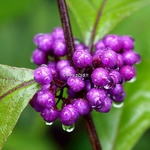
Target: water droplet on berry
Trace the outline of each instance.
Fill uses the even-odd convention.
[[[122,108],[124,104],[124,102],[119,103],[113,102],[113,107],[118,108]]]
[[[136,77],[133,78],[129,81],[127,82],[132,83],[136,81]]]
[[[52,126],[53,122],[45,122],[45,124],[50,126],[51,124]]]
[[[75,129],[75,124],[71,125],[72,126],[67,126],[63,124],[62,123],[62,127],[64,131],[71,132]]]

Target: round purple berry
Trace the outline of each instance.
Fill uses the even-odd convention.
[[[124,64],[127,65],[133,65],[137,63],[140,63],[141,59],[140,55],[137,53],[133,51],[127,51],[122,54],[124,60]]]
[[[40,106],[45,107],[51,107],[55,106],[56,102],[55,100],[55,96],[51,91],[47,90],[40,90],[37,94],[37,102]]]
[[[75,50],[82,50],[86,49],[86,46],[84,44],[80,43],[79,44],[75,44]]]
[[[67,83],[71,90],[75,92],[79,92],[80,91],[84,88],[85,84],[85,82],[81,79],[83,78],[77,77],[71,76],[73,77],[69,77],[67,80]]]
[[[113,101],[118,102],[123,102],[125,98],[126,95],[125,92],[123,92],[120,94],[112,96]]]
[[[72,57],[74,63],[77,67],[82,68],[86,67],[90,64],[92,63],[92,57],[90,53],[88,52],[90,51],[84,50],[76,50],[73,55],[73,59]]]
[[[56,68],[58,71],[65,66],[70,66],[70,64],[68,60],[59,60],[56,65]]]
[[[115,87],[109,90],[108,91],[110,95],[111,96],[115,96],[120,94],[124,92],[124,90],[123,85],[120,84],[116,84]]]
[[[62,28],[58,27],[54,28],[54,29],[52,33],[53,37],[55,40],[60,39],[64,39],[64,33]]]
[[[125,35],[121,37],[122,43],[123,43],[122,48],[124,51],[133,50],[134,48],[134,39],[129,36],[128,36]]]
[[[118,57],[116,53],[117,52],[115,52],[109,48],[103,52],[101,56],[101,60],[104,66],[110,68],[115,68],[117,65]]]
[[[67,50],[65,40],[61,39],[57,40],[55,40],[53,46],[53,51],[56,56],[65,56],[67,54]]]
[[[112,106],[112,100],[107,96],[104,100],[102,107],[98,109],[95,110],[99,112],[105,113],[109,112]]]
[[[69,77],[74,76],[75,72],[76,73],[75,69],[71,66],[65,66],[61,68],[59,72],[60,77],[61,79],[66,81]]]
[[[125,65],[127,66],[123,66],[120,68],[120,72],[123,76],[126,82],[127,81],[128,81],[135,77],[136,73],[136,70],[134,66]]]
[[[107,35],[106,38],[105,36],[103,41],[105,45],[105,46],[110,48],[116,52],[120,52],[120,51],[122,47],[122,42],[121,38],[117,35],[112,35],[114,34],[110,35]]]
[[[95,49],[97,50],[102,49],[102,50],[106,48],[105,44],[104,44],[103,40],[99,40],[95,45]]]
[[[37,92],[30,101],[31,102],[29,102],[31,106],[36,110],[34,111],[40,112],[44,110],[44,107],[40,106],[37,102]]]
[[[47,66],[51,68],[51,67],[55,68],[56,67],[56,63],[53,61],[49,61],[51,62],[48,62]]]
[[[42,51],[38,49],[36,49],[32,54],[31,61],[35,63],[36,65],[40,65],[45,64],[48,62],[48,58],[46,54]]]
[[[91,108],[88,102],[89,101],[87,101],[84,99],[80,99],[82,98],[78,99],[75,99],[74,103],[73,101],[73,106],[76,107],[77,111],[78,110],[79,115],[87,115],[91,110]]]
[[[103,68],[98,68],[96,69],[92,72],[91,77],[93,84],[100,86],[105,86],[109,84],[111,79],[110,78],[109,74],[107,70]]]
[[[87,93],[86,97],[90,104],[92,108],[101,108],[103,104],[103,102],[106,96],[106,92],[105,91],[100,89],[93,88],[91,89],[87,92]]]
[[[47,122],[52,122],[56,120],[59,116],[59,112],[57,108],[53,108],[52,106],[52,108],[46,107],[41,113],[42,118]]]
[[[34,44],[38,45],[38,42],[40,38],[45,34],[42,33],[37,34],[35,35],[33,40]]]
[[[38,68],[34,70],[34,77],[35,81],[42,85],[48,84],[51,83],[51,82],[53,79],[51,70],[46,66],[42,66],[38,67]]]
[[[70,104],[69,104],[64,107],[63,108],[60,113],[60,116],[59,116],[61,123],[67,126],[73,125],[77,120],[79,118],[79,114],[78,111],[75,106],[74,106]]]
[[[53,44],[53,38],[51,34],[45,34],[39,38],[38,43],[38,48],[43,51],[45,52],[49,52],[52,48]]]
[[[76,92],[75,92],[69,88],[68,89],[67,91],[69,98],[75,99],[73,98],[76,98],[77,94],[76,96]]]
[[[109,74],[111,78],[112,79],[114,84],[119,84],[120,82],[120,84],[124,82],[124,78],[123,77],[120,73],[119,71],[115,70],[110,70]]]

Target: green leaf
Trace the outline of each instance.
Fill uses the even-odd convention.
[[[101,114],[96,112],[92,114],[95,122],[99,137],[100,140],[102,144],[103,150],[128,150],[132,149],[134,145],[140,137],[146,130],[146,129],[150,127],[150,83],[150,79],[147,70],[141,72],[144,65],[143,66],[144,62],[140,65],[139,72],[140,72],[137,76],[137,78],[136,82],[132,83],[126,83],[125,92],[126,90],[127,95],[122,108],[112,108],[110,112],[106,114]],[[148,67],[150,64],[149,62],[145,67]]]
[[[19,117],[23,110],[26,106],[35,93],[39,88],[38,84],[34,82],[33,77],[33,70],[21,68],[12,67],[4,65],[0,65],[0,150],[7,139],[8,137],[11,133]]]
[[[103,11],[102,16],[98,24],[97,30],[96,31],[95,42],[102,37],[107,34],[122,20],[126,17],[130,15],[134,12],[147,5],[150,4],[150,1],[148,0],[115,0],[108,0]],[[90,40],[92,30],[96,19],[97,13],[99,9],[102,2],[102,0],[82,0],[82,3],[81,0],[67,0],[68,5],[73,14],[76,21],[80,30],[82,37],[87,46],[88,45]]]

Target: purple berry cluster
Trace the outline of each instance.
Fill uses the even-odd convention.
[[[41,89],[36,93],[30,102],[31,106],[38,112],[39,112],[45,121],[50,123],[54,121],[59,118],[61,123],[66,126],[70,126],[74,124],[80,116],[87,115],[93,111],[91,110],[95,110],[99,112],[106,113],[110,111],[113,102],[120,103],[124,101],[125,97],[124,85],[125,81],[129,81],[133,79],[136,75],[136,70],[134,66],[135,64],[140,63],[141,59],[140,55],[134,51],[134,39],[129,36],[109,35],[98,41],[94,46],[94,52],[90,52],[87,46],[82,43],[75,38],[74,37],[75,51],[71,60],[67,60],[67,47],[65,42],[64,35],[62,28],[57,27],[51,33],[41,34],[37,34],[34,38],[34,42],[37,46],[37,48],[32,54],[32,61],[39,67],[34,70],[34,77],[35,81],[41,85]],[[63,95],[67,91],[67,97]]]

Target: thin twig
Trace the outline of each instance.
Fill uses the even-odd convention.
[[[70,64],[74,66],[72,60],[72,56],[75,50],[74,41],[71,28],[70,21],[67,8],[65,0],[57,0],[58,5],[59,9],[60,16],[61,18],[62,25],[64,32],[64,37],[65,35],[66,44],[68,53],[67,57],[68,55],[68,59],[70,62]]]
[[[102,150],[98,137],[95,127],[91,114],[88,115],[84,117],[86,123],[86,127],[88,132],[88,134],[91,144],[93,148],[93,150]]]
[[[102,15],[102,12],[105,5],[107,1],[108,0],[103,0],[101,5],[100,6],[96,19],[92,32],[89,46],[89,51],[92,52],[93,47],[93,43],[95,36],[97,27],[99,22]]]

